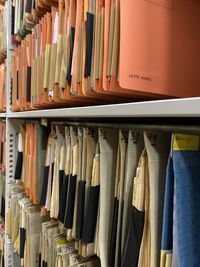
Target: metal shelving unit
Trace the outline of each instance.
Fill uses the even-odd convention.
[[[109,105],[91,106],[87,107],[65,108],[55,109],[39,110],[19,112],[8,112],[7,115],[8,118],[31,118],[29,117],[38,118],[101,118],[123,118],[146,117],[200,117],[200,97],[195,98],[179,99],[163,100],[144,102],[140,102],[120,104]]]
[[[109,118],[152,118],[200,118],[200,97],[196,98],[162,100],[155,101],[119,104],[94,106],[85,107],[67,108],[40,110],[17,112],[11,112],[11,79],[10,75],[11,55],[12,48],[10,31],[8,31],[7,38],[7,112],[3,113],[0,113],[0,118],[6,118],[6,138],[7,142],[6,161],[6,214],[9,205],[10,189],[10,184],[15,183],[14,178],[14,169],[16,157],[16,135],[21,119],[36,118],[40,119],[43,118],[58,118],[73,119],[94,118],[98,119]],[[8,236],[6,236],[5,251],[5,267],[17,267],[14,262],[14,251],[12,247],[11,241]],[[11,16],[11,0],[8,0],[8,5],[9,13]],[[11,29],[11,20],[9,15],[8,22],[8,29]],[[9,148],[13,147],[13,149]]]
[[[13,180],[14,172],[14,168],[15,156],[16,150],[13,148],[17,147],[15,145],[15,131],[12,124],[8,118],[7,119],[7,114],[11,109],[11,76],[10,72],[11,68],[11,53],[12,49],[11,40],[11,11],[12,7],[11,4],[11,0],[8,0],[6,4],[7,4],[8,12],[7,24],[8,29],[7,34],[7,67],[6,86],[7,90],[6,95],[6,111],[7,112],[1,115],[5,114],[6,122],[6,178],[5,187],[6,185],[5,192],[5,199],[5,232],[7,232],[7,217],[6,217],[9,206],[10,196],[11,191],[10,188],[12,183],[14,183],[14,178]],[[14,261],[14,251],[11,239],[9,237],[6,233],[5,236],[5,256],[4,254],[5,262],[5,266],[8,267],[13,267],[15,266]]]
[[[152,119],[155,118],[186,118],[190,119],[195,118],[200,118],[200,96],[199,98],[181,99],[165,100],[145,102],[129,103],[123,104],[109,105],[93,106],[87,107],[67,108],[55,109],[41,110],[18,112],[12,112],[8,110],[7,113],[1,114],[2,116],[6,117],[6,138],[7,142],[6,171],[6,212],[9,206],[10,190],[13,183],[15,183],[14,176],[14,168],[16,160],[16,151],[17,143],[16,136],[19,130],[20,123],[25,120],[31,118],[41,119],[46,118],[56,118],[76,120],[79,119],[100,119],[119,118],[123,123],[123,119],[140,118]],[[5,255],[5,267],[21,267],[15,262],[16,254],[13,248],[11,239],[6,234]],[[11,146],[15,149],[10,149]]]

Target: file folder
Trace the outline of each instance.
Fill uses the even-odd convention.
[[[86,249],[86,253],[82,253],[88,256],[95,254],[94,253],[94,248],[92,248],[94,242],[95,244],[95,235],[96,231],[98,231],[97,225],[98,215],[99,199],[100,189],[100,159],[99,148],[99,144],[97,144],[95,154],[95,156],[93,160],[93,166],[92,173],[91,186],[89,186],[88,190],[88,194],[85,211],[85,217],[83,227],[82,240],[84,244],[86,244],[87,248]]]
[[[51,200],[50,217],[52,218],[56,218],[58,217],[59,203],[59,176],[60,164],[62,163],[64,155],[62,150],[64,149],[64,136],[62,133],[62,129],[59,129],[57,125],[56,129],[55,146],[55,153],[54,158],[55,160],[54,165],[53,176],[52,189],[51,196]],[[63,170],[63,165],[62,168]],[[62,151],[62,155],[61,153]]]
[[[192,60],[199,57],[199,52],[200,34],[193,31],[199,22],[199,4],[195,1],[181,1],[176,0],[172,1],[149,1],[143,0],[129,1],[120,1],[121,18],[120,39],[120,51],[119,78],[119,83],[122,88],[132,90],[133,94],[140,94],[144,96],[154,95],[160,97],[165,97],[169,96],[178,97],[188,97],[197,96],[200,80],[197,70],[199,69],[199,61]]]
[[[194,232],[199,233],[194,229],[197,229],[199,224],[199,215],[197,211],[199,203],[198,199],[199,197],[197,193],[199,185],[198,184],[199,182],[197,178],[197,171],[199,164],[199,135],[188,135],[174,134],[172,144],[172,148],[173,170],[172,175],[174,175],[174,202],[173,206],[174,210],[174,219],[175,217],[173,233],[174,239],[173,254],[178,260],[179,265],[187,265],[191,263],[193,265],[198,264],[200,255],[198,246],[199,234],[193,235]],[[184,180],[179,180],[181,176],[185,178]],[[189,164],[191,168],[188,168],[188,164]],[[184,252],[186,248],[187,253]],[[172,259],[172,260],[174,264],[174,259]]]
[[[173,166],[173,162],[171,157],[169,157],[166,175],[165,196],[164,204],[163,219],[162,237],[161,258],[161,266],[165,266],[167,263],[167,258],[168,253],[172,252],[173,248],[173,224],[174,202],[174,183]]]
[[[90,200],[88,200],[92,179],[93,162],[95,155],[98,136],[97,130],[90,128],[83,128],[82,155],[82,168],[81,173],[82,175],[79,184],[79,196],[80,200],[78,203],[79,208],[78,211],[78,215],[77,222],[79,226],[77,234],[77,235],[81,241],[82,239],[82,233],[84,225],[84,220],[86,209],[86,203]],[[80,202],[83,201],[83,203]]]
[[[36,204],[40,202],[40,199],[42,187],[42,183],[43,169],[45,158],[45,152],[47,143],[47,137],[46,130],[41,126],[37,124],[30,124],[28,123],[21,126],[20,129],[21,131],[18,136],[18,154],[15,171],[15,179],[23,182],[25,189],[25,191],[27,194],[33,201]]]
[[[133,193],[133,180],[136,173],[136,168],[143,149],[144,148],[144,144],[142,132],[131,130],[130,129],[128,136],[128,140],[126,158],[125,174],[124,183],[124,203],[122,227],[122,254],[120,255],[123,255],[124,248],[125,244],[125,240],[128,233],[128,225],[130,221],[131,213],[132,191]]]
[[[99,132],[100,158],[100,188],[101,186],[99,205],[100,205],[99,218],[99,253],[101,260],[101,265],[106,267],[109,263],[109,251],[111,236],[111,229],[112,229],[111,225],[114,209],[114,193],[115,169],[116,157],[117,153],[118,133],[119,132],[107,129],[101,129],[100,127]]]
[[[86,130],[83,128],[79,127],[78,129],[78,133],[79,153],[79,177],[77,193],[77,212],[76,231],[76,238],[77,240],[81,240],[82,238],[83,224],[84,220],[85,204],[85,194],[86,182],[85,178],[86,178],[85,174],[86,166]]]
[[[71,156],[70,152],[71,146],[70,134],[70,130],[69,127],[65,127],[65,147],[66,155],[65,160],[64,173],[61,187],[60,198],[61,202],[60,200],[58,219],[63,223],[64,223],[65,213],[67,198],[68,191],[68,187],[70,171],[70,162]]]
[[[145,218],[148,213],[146,209],[146,204],[148,200],[148,182],[149,184],[147,169],[147,157],[146,150],[144,150],[141,155],[134,180],[132,199],[131,216],[129,222],[128,237],[126,241],[124,249],[124,253],[122,257],[122,266],[138,266],[138,262],[143,233],[144,227],[144,222]]]
[[[121,233],[122,227],[123,202],[124,194],[123,196],[124,186],[125,164],[125,159],[127,147],[128,139],[128,132],[124,130],[119,130],[119,142],[118,147],[117,164],[116,169],[115,190],[115,202],[113,219],[112,228],[111,242],[110,253],[110,265],[113,266],[117,266],[121,264],[121,237],[122,231]]]
[[[79,148],[78,145],[78,136],[77,129],[74,127],[70,127],[71,148],[71,156],[70,169],[70,173],[68,187],[67,199],[66,203],[65,218],[64,225],[69,231],[68,230],[69,238],[70,238],[72,233],[71,231],[73,227],[74,217],[74,211],[76,196],[77,175],[78,159]]]
[[[42,186],[40,200],[40,204],[43,208],[45,206],[47,194],[48,183],[49,173],[51,161],[51,144],[52,138],[51,133],[48,137],[46,152],[45,164],[43,172]]]
[[[45,61],[44,72],[44,76],[43,85],[44,91],[42,95],[42,104],[44,101],[44,103],[48,102],[49,95],[48,92],[49,87],[50,73],[50,69],[51,51],[51,46],[52,32],[51,34],[52,26],[52,15],[49,13],[47,13],[46,18],[47,36],[47,40],[45,50]]]
[[[170,140],[170,135],[164,133],[148,132],[144,132],[144,138],[145,146],[147,151],[149,171],[149,211],[150,227],[148,231],[150,231],[150,254],[148,259],[150,266],[154,266],[159,264],[160,260],[161,236],[162,223],[163,207],[164,200],[163,198],[164,194],[165,182],[165,172],[167,164],[168,154],[169,156]]]
[[[18,151],[16,165],[14,178],[17,180],[20,180],[21,178],[22,173],[23,161],[23,146],[22,135],[20,132],[18,135]]]
[[[51,198],[52,186],[54,170],[55,158],[55,131],[52,131],[51,134],[50,152],[50,166],[48,176],[48,180],[47,191],[45,207],[47,211],[50,211],[51,205]]]

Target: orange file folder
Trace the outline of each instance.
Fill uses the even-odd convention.
[[[189,1],[185,0],[133,0],[135,1],[121,0],[120,5],[121,10],[120,55],[119,80],[120,87],[128,89],[145,96],[154,95],[181,97],[186,97],[199,96],[200,80],[199,70],[200,68],[200,32],[196,30],[200,22],[200,2],[193,0]]]

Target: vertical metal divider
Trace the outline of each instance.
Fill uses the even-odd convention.
[[[14,252],[12,244],[10,237],[6,234],[7,232],[7,213],[10,205],[11,185],[15,183],[14,178],[14,170],[16,155],[16,130],[14,124],[19,123],[16,121],[12,121],[6,117],[6,167],[5,198],[5,252],[4,256],[5,260],[5,267],[15,267],[14,262]],[[8,0],[6,4],[7,12],[8,16],[7,17],[7,34],[6,38],[7,48],[7,62],[6,91],[6,114],[8,114],[11,110],[12,97],[11,78],[11,55],[12,51],[11,36],[11,28],[12,20],[11,22],[12,14],[12,0]]]
[[[8,150],[10,143],[10,131],[9,122],[7,118],[6,119],[6,171],[5,192],[5,246],[4,255],[5,263],[5,267],[14,267],[13,262],[13,253],[11,241],[9,237],[7,235],[7,214],[9,206],[9,199],[10,191],[9,176],[10,168],[9,160],[10,156],[9,149]],[[7,67],[6,78],[6,112],[7,114],[10,110],[10,106],[11,98],[10,100],[11,91],[10,70],[10,63],[11,53],[10,49],[11,37],[11,19],[10,21],[11,15],[11,0],[7,0],[7,9],[8,7],[7,14],[8,14],[7,19],[7,34],[6,38],[7,50],[7,64],[6,69]]]
[[[23,120],[15,120],[7,118],[6,119],[6,187],[5,208],[5,213],[7,216],[7,212],[10,206],[11,190],[11,186],[15,184],[14,175],[15,169],[15,165],[17,153],[17,134],[19,131],[19,126],[22,121]],[[14,264],[14,252],[12,243],[10,237],[6,234],[7,230],[7,217],[5,217],[5,266],[8,267],[19,267]]]
[[[15,130],[13,129],[11,121],[7,118],[6,121],[6,183],[5,212],[6,216],[5,217],[5,266],[8,267],[14,267],[14,263],[13,259],[14,253],[12,246],[12,243],[10,237],[6,234],[7,232],[7,214],[10,204],[10,196],[11,192],[10,188],[11,186],[14,182],[14,170],[16,141],[16,137]]]

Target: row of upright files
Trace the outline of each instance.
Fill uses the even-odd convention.
[[[84,267],[82,266],[95,267],[101,266],[98,258],[94,256],[92,257],[81,257],[78,253],[73,240],[69,241],[68,242],[58,222],[58,221],[49,220],[49,217],[41,216],[39,206],[35,206],[27,196],[25,195],[22,187],[18,185],[14,185],[11,190],[11,202],[12,210],[9,210],[8,230],[7,234],[12,238],[14,249],[20,258],[19,262],[19,266],[53,266],[51,267],[71,266]],[[14,229],[10,229],[14,224]]]
[[[47,108],[51,106],[76,106],[93,104],[112,103],[134,100],[198,96],[200,81],[198,70],[200,66],[200,54],[199,50],[200,40],[200,33],[194,30],[199,24],[200,5],[196,0],[186,1],[136,0],[132,1],[124,0],[89,0],[85,1],[71,0],[48,1],[20,0],[12,0],[12,26],[13,42],[16,46],[12,58],[12,78],[13,82],[12,95],[12,107],[14,111],[39,108]]]
[[[199,136],[179,134],[173,135],[156,131],[145,131],[120,129],[94,128],[71,126],[58,123],[52,123],[50,128],[42,126],[37,122],[22,124],[18,139],[18,155],[16,165],[15,179],[19,181],[13,188],[14,192],[8,214],[10,231],[13,243],[24,262],[30,262],[30,267],[39,266],[39,262],[45,266],[70,266],[135,267],[139,266],[144,267],[198,266],[200,257],[198,228],[200,224],[199,207],[199,189],[200,183],[198,178],[200,158],[199,147]],[[71,260],[76,257],[77,263]],[[29,221],[29,216],[34,216]]]

